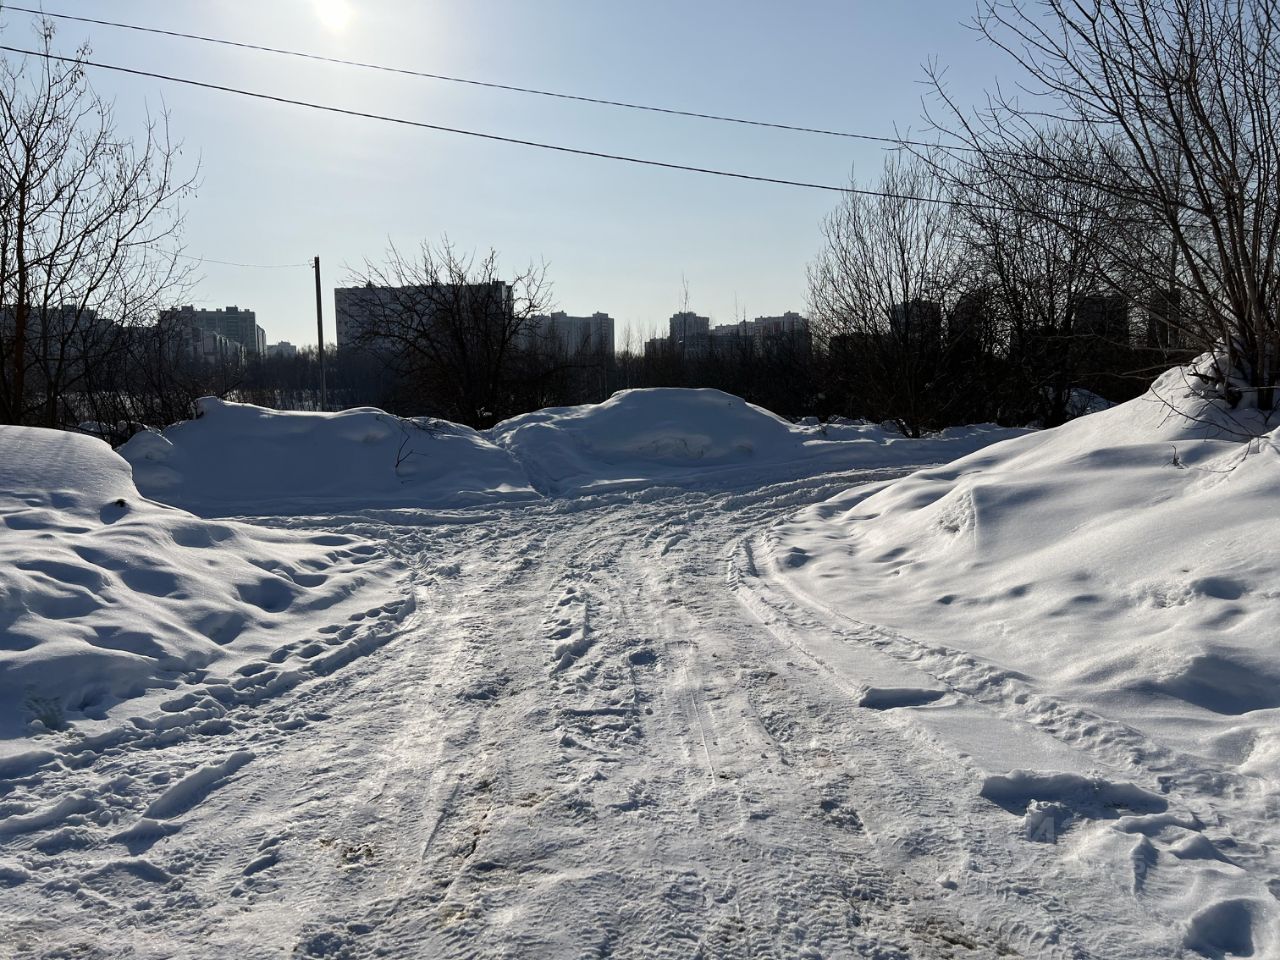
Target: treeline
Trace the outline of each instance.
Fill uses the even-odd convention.
[[[162,322],[129,325],[98,322],[78,326],[76,335],[59,340],[56,351],[33,350],[29,353],[41,361],[56,356],[56,362],[38,362],[29,371],[25,387],[31,413],[25,422],[35,425],[90,432],[117,446],[145,426],[163,426],[192,417],[197,399],[203,396],[232,396],[243,382],[247,370],[239,360],[220,362],[198,359],[192,352],[191,329]],[[46,346],[51,338],[39,336],[36,341]],[[54,370],[55,376],[46,376],[46,370]]]
[[[417,371],[423,378],[435,373],[427,390],[411,372],[400,370],[375,350],[352,348],[328,355],[326,367],[330,409],[372,405],[403,416],[441,416],[483,428],[513,415],[547,407],[599,402],[621,389],[661,387],[711,387],[729,392],[788,417],[841,417],[893,422],[908,436],[963,423],[986,422],[1020,425],[1060,422],[1089,411],[1099,399],[1116,403],[1139,395],[1150,384],[1152,373],[1188,356],[1186,351],[1146,342],[1146,325],[1129,324],[1122,300],[1096,297],[1079,307],[1086,316],[1102,312],[1114,325],[1099,332],[1025,339],[1011,346],[988,302],[970,293],[944,314],[937,303],[914,304],[924,323],[912,332],[887,323],[883,335],[836,334],[823,343],[806,334],[765,339],[721,338],[693,352],[663,341],[664,349],[603,354],[584,351],[569,355],[543,347],[514,346],[500,365],[488,371],[471,370],[470,378],[492,384],[477,419],[447,405],[433,406],[430,395],[456,396],[443,369]],[[321,408],[317,351],[310,348],[290,357],[270,357],[247,365],[228,397],[278,409],[312,410]],[[1133,336],[1116,339],[1123,323]],[[1048,387],[1052,382],[1064,385],[1060,394]]]
[[[365,332],[364,344],[326,353],[327,397],[321,398],[320,358],[313,347],[291,356],[204,359],[190,340],[194,331],[177,323],[123,325],[61,316],[35,323],[38,358],[53,357],[57,363],[33,363],[25,382],[31,424],[89,429],[118,444],[143,425],[161,426],[193,416],[196,398],[207,395],[291,411],[375,406],[403,416],[437,416],[483,428],[517,414],[543,408],[602,401],[618,390],[654,387],[715,387],[787,416],[846,417],[895,422],[908,435],[968,422],[1053,425],[1082,412],[1094,396],[1118,403],[1143,391],[1154,373],[1190,355],[1157,314],[1137,310],[1117,295],[1082,295],[1064,305],[1061,324],[1022,325],[988,286],[955,286],[948,300],[921,300],[889,305],[879,321],[817,318],[808,330],[764,337],[707,337],[692,345],[663,340],[642,351],[565,350],[564,343],[540,336],[532,317],[541,299],[516,312],[477,307],[387,312]],[[485,331],[502,349],[478,348]],[[485,271],[463,275],[484,288]],[[394,313],[398,329],[385,322]]]
[[[448,244],[424,244],[411,254],[392,248],[384,262],[356,271],[349,314],[338,317],[350,343],[331,360],[329,406],[373,405],[403,415],[437,416],[481,428],[530,410],[606,400],[616,390],[655,387],[715,387],[787,416],[843,417],[895,422],[909,436],[971,421],[1054,426],[1102,401],[1120,402],[1142,393],[1157,374],[1205,345],[1185,311],[1176,311],[1136,280],[1127,287],[1054,226],[1025,224],[1014,241],[982,230],[961,204],[930,199],[940,180],[919,161],[891,162],[877,197],[851,194],[825,222],[826,245],[810,269],[811,323],[768,335],[701,336],[651,341],[641,351],[628,346],[615,355],[590,342],[568,345],[541,326],[549,301],[544,271],[530,267],[507,280],[495,254],[462,255]],[[318,407],[318,359],[305,354],[253,364],[235,395],[266,406]]]

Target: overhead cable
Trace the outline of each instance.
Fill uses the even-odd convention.
[[[208,258],[201,256],[182,253],[174,251],[167,251],[168,255],[179,258],[193,261],[198,263],[249,269],[290,269],[305,268],[310,269],[314,266],[311,261],[306,262],[279,264],[270,264],[248,263]]]
[[[4,9],[45,17],[189,40],[266,53],[399,75],[605,106],[785,131],[881,143],[894,146],[938,147],[942,145],[890,137],[743,118],[552,91],[530,87],[454,76],[318,54],[314,53],[167,29],[55,12],[8,4]]]
[[[51,53],[0,45],[0,50],[93,68],[166,81],[183,85],[341,115],[366,119],[564,153],[708,175],[842,193],[863,192],[848,187],[748,174],[584,149],[453,127],[297,99],[214,83]]]
[[[134,68],[6,45],[0,45],[1,51],[147,78],[333,114],[377,121],[567,154],[628,163],[637,165],[739,180],[772,184],[844,194],[917,202],[998,213],[1020,213],[1042,217],[1045,211],[1023,207],[950,198],[836,185],[743,173],[567,146],[448,126],[341,107]],[[1146,221],[1116,220],[1140,225]]]

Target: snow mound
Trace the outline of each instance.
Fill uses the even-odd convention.
[[[146,495],[204,516],[297,515],[346,509],[414,507],[452,507],[492,501],[535,498],[523,470],[507,454],[473,430],[440,420],[401,418],[367,407],[337,413],[283,412],[204,397],[198,404],[197,418],[165,429],[164,433],[138,433],[119,452],[132,466],[139,489]]]
[[[1271,908],[1263,899],[1235,898],[1212,903],[1197,912],[1188,922],[1184,945],[1195,953],[1212,958],[1237,957],[1273,957],[1280,942],[1280,932],[1274,919],[1270,917]]]
[[[1184,918],[1187,950],[1206,956],[1277,956],[1280,910],[1273,895],[1280,838],[1273,811],[1280,760],[1280,683],[1275,626],[1280,620],[1280,432],[1255,410],[1230,411],[1195,388],[1194,370],[1176,370],[1161,378],[1146,396],[1043,432],[1006,440],[939,468],[924,469],[896,482],[855,489],[803,512],[765,537],[769,576],[837,622],[877,623],[876,647],[962,692],[965,723],[998,710],[1005,730],[983,739],[923,714],[918,720],[985,774],[979,793],[1022,818],[1025,840],[1071,845],[1075,856],[1098,862],[1098,875],[1125,876],[1135,897],[1154,898],[1164,915]],[[1064,774],[1039,747],[1016,748],[1017,768],[1008,766],[1010,746],[1029,729],[1051,735],[1105,775]]]
[[[942,462],[1023,432],[986,425],[953,429],[926,439],[909,439],[877,424],[794,424],[744,400],[712,389],[648,389],[622,391],[603,403],[543,410],[513,418],[483,433],[445,421],[426,418],[404,419],[368,407],[336,413],[282,412],[205,397],[198,403],[198,418],[163,430],[139,432],[120,448],[143,495],[206,517],[332,514],[339,511],[406,508],[445,509],[683,483],[747,484],[825,471]]]
[[[1021,432],[988,425],[955,429],[931,438],[914,441],[878,425],[863,423],[818,424],[813,418],[795,425],[763,408],[715,389],[652,388],[620,391],[604,403],[542,410],[510,419],[490,430],[488,436],[522,463],[537,488],[555,495],[658,484],[677,484],[691,479],[759,477],[768,473],[805,472],[945,461]]]
[[[0,725],[0,758],[12,752],[16,737],[116,720],[140,706],[124,703],[152,692],[157,705],[185,689],[188,698],[164,709],[175,715],[207,694],[215,704],[239,700],[312,669],[326,657],[352,653],[368,631],[337,627],[358,610],[362,619],[373,601],[392,601],[374,611],[383,630],[409,610],[398,600],[399,567],[378,559],[375,545],[350,536],[290,533],[206,521],[141,498],[131,478],[129,464],[98,439],[77,434],[0,425]]]
[[[1015,770],[1005,775],[995,775],[986,777],[979,794],[999,804],[1024,808],[1032,801],[1063,802],[1113,811],[1120,809],[1161,812],[1167,809],[1167,802],[1162,798],[1133,784],[1119,783],[1067,773]]]
[[[100,516],[107,510],[108,501],[137,496],[129,465],[111,451],[103,441],[84,435],[43,430],[0,426],[0,442],[4,455],[0,459],[0,502],[5,504],[7,522],[14,519],[9,510],[25,507],[25,521],[33,522],[54,510],[85,517]]]
[[[1177,747],[1234,766],[1250,767],[1280,727],[1280,679],[1272,643],[1280,602],[1271,571],[1280,563],[1280,435],[1275,430],[1251,442],[1229,437],[1233,422],[1205,407],[1178,413],[1154,393],[1053,429],[1008,440],[941,467],[923,470],[875,492],[854,491],[805,513],[778,533],[776,568],[816,595],[924,641],[947,642],[1013,669]]]
[[[604,403],[544,410],[507,420],[490,431],[491,437],[524,464],[535,480],[552,488],[572,477],[595,480],[652,479],[693,469],[774,462],[803,455],[804,436],[786,420],[734,396],[712,389],[640,389],[620,391]]]

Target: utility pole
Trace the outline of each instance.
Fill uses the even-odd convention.
[[[318,356],[320,368],[320,388],[321,410],[327,410],[328,406],[325,361],[323,326],[323,307],[320,265],[320,256],[315,256],[314,263],[318,344]]]

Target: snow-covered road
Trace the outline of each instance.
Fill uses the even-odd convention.
[[[915,668],[873,635],[863,644],[791,595],[754,558],[760,532],[799,506],[902,471],[850,472],[778,482],[776,475],[726,490],[669,488],[439,513],[404,511],[268,522],[375,539],[412,569],[408,596],[357,615],[350,649],[363,655],[246,702],[190,701],[173,707],[173,725],[136,736],[85,741],[57,762],[15,771],[0,816],[6,848],[28,866],[0,875],[0,952],[23,957],[922,957],[1175,955],[1183,935],[1120,891],[1144,878],[1099,876],[1094,863],[1027,835],[1023,816],[979,795],[987,773],[938,724],[988,742],[1017,743],[1020,757],[1042,752],[1052,770],[1105,768],[1107,756],[1071,757],[1076,748]],[[1108,813],[1159,816],[1164,804],[1121,797]]]

